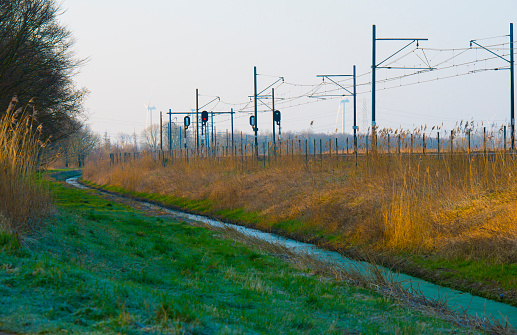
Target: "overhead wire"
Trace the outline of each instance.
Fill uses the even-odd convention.
[[[493,60],[499,58],[496,56],[491,56],[485,58],[461,63],[439,68],[436,68],[431,71],[427,70],[413,72],[413,73],[396,76],[378,80],[375,82],[380,84],[409,77],[424,73],[436,72],[457,67],[478,63],[484,62],[489,60]],[[321,93],[331,93],[336,92],[341,90],[341,88],[334,88]],[[364,83],[357,84],[356,87],[366,86],[367,85],[371,85],[371,82],[362,82]],[[358,92],[357,95],[367,93],[372,91]],[[452,57],[448,59],[449,61],[461,55],[459,53],[456,57]],[[444,77],[444,79],[452,77],[453,76]],[[351,88],[354,86],[348,86],[345,88]],[[503,56],[508,56],[508,54],[503,54]],[[441,62],[440,65],[446,62]],[[502,67],[497,69],[503,69]]]
[[[427,51],[449,52],[462,51],[434,65],[437,67],[447,63],[459,57],[469,50],[482,49],[478,47],[448,49],[428,48],[417,47],[385,65],[391,65],[414,53],[421,61],[427,65],[431,65],[429,59],[425,53],[426,49]],[[286,104],[299,99],[308,97],[317,92],[320,88],[328,83],[324,82],[317,84],[301,84],[283,81],[278,87],[280,87],[282,84],[295,87],[310,87],[310,90],[298,95],[287,97],[283,96],[282,100],[276,103],[284,108],[289,108],[319,102],[320,100],[295,104],[287,105]],[[498,57],[488,57],[486,58],[477,60],[433,69],[433,72],[487,61]],[[421,81],[413,83],[408,83],[383,89],[388,89],[416,84],[421,82],[425,82],[450,78],[456,76],[476,73],[481,71],[470,72],[463,74],[453,75]],[[384,83],[417,75],[422,74],[422,71],[416,71],[416,72],[399,76],[392,77],[379,80],[378,83]],[[244,106],[237,111],[242,111],[246,109],[252,101],[243,103],[233,103],[221,101],[221,103],[231,106]],[[416,49],[421,49],[427,61],[424,61],[419,55],[415,54]],[[510,42],[487,45],[486,48],[491,48],[508,44]],[[320,92],[325,94],[340,91],[340,88],[336,88]],[[256,74],[262,76],[276,78],[281,78],[280,76],[264,74]],[[356,84],[356,87],[371,85],[371,82]],[[371,74],[371,70],[355,77],[358,78]],[[351,80],[353,78],[346,78],[337,82],[341,84]],[[321,100],[333,100],[340,97],[326,98]],[[364,94],[372,91],[357,92],[357,94]],[[491,39],[492,38],[486,38],[482,40]],[[349,86],[345,88],[350,88],[353,86]]]
[[[425,70],[421,70],[411,73],[378,80],[376,82],[381,84],[395,81],[426,73],[442,71],[444,70],[463,67],[489,61],[499,57],[494,56],[463,62],[458,64],[454,63],[452,65],[442,66],[456,59],[471,50],[483,49],[478,47],[446,49],[430,48],[424,48],[418,47],[397,58],[386,65],[390,65],[399,61],[412,54],[416,55],[422,63],[430,67],[434,66],[433,71]],[[317,103],[323,100],[337,100],[342,96],[332,97],[310,101],[295,102],[304,98],[308,98],[316,93],[325,94],[332,93],[343,90],[340,88],[326,89],[320,92],[320,89],[333,84],[323,81],[318,84],[302,84],[284,81],[278,85],[278,88],[282,85],[289,86],[293,88],[277,95],[278,99],[275,104],[283,109],[287,109]],[[506,69],[507,67],[476,69],[450,75],[428,79],[420,80],[413,82],[390,86],[382,88],[378,88],[379,91],[413,85],[467,75],[485,71],[500,70]],[[224,105],[238,107],[235,113],[239,113],[245,111],[253,101],[251,98],[249,102],[235,103],[227,102],[222,100],[218,102]],[[437,63],[432,64],[431,60],[446,52],[459,52]],[[488,45],[486,48],[500,48],[494,50],[508,50],[500,47],[509,44],[509,42]],[[288,95],[296,88],[310,88],[300,94],[292,96]],[[353,79],[348,77],[341,80],[336,80],[340,85],[350,81]],[[356,76],[356,79],[369,75],[373,72],[371,70]],[[370,85],[372,83],[367,81],[356,85],[356,87],[362,87]],[[433,57],[429,58],[425,51],[432,51],[437,52]],[[356,93],[359,95],[370,93],[372,90],[364,90]],[[257,74],[257,75],[276,78],[281,78],[278,76],[268,75],[264,74]],[[239,119],[247,115],[242,115],[236,114],[233,119]],[[425,60],[417,54],[417,50],[421,50]],[[270,110],[269,106],[259,99],[260,102]],[[216,122],[219,123],[227,122],[229,118]],[[350,85],[344,88],[351,88],[354,86]],[[504,53],[503,57],[508,56],[508,53]],[[478,38],[476,41],[483,40]]]

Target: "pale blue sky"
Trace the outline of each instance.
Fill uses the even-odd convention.
[[[253,92],[253,66],[257,66],[259,74],[282,76],[290,83],[311,85],[321,83],[316,74],[350,73],[356,63],[358,75],[370,71],[372,24],[376,24],[378,37],[427,37],[430,41],[420,43],[423,48],[466,48],[471,39],[509,34],[509,22],[517,22],[517,1],[371,1],[280,1],[263,0],[259,1],[228,0],[224,1],[166,1],[64,0],[61,5],[66,11],[60,19],[70,27],[77,41],[76,49],[79,56],[91,58],[77,79],[78,85],[87,87],[91,92],[86,105],[91,116],[89,122],[94,130],[100,132],[108,131],[114,138],[119,131],[139,133],[145,126],[147,101],[158,108],[152,119],[158,121],[159,111],[181,111],[195,108],[195,89],[199,88],[201,95],[220,96],[224,102],[246,103]],[[377,122],[380,127],[411,127],[422,124],[435,125],[444,121],[449,126],[460,120],[494,120],[501,123],[509,119],[509,71],[491,71],[445,80],[381,91],[377,95]],[[310,100],[300,99],[278,108],[283,112],[283,130],[306,130],[314,119],[313,131],[335,132],[339,99],[290,107]],[[311,88],[282,85],[277,90],[277,96],[291,97],[303,94]],[[361,127],[365,102],[370,125],[371,94],[358,95],[358,112]],[[395,42],[378,42],[378,61],[402,45]],[[459,63],[488,57],[487,52],[471,51],[455,60]],[[502,60],[450,71],[480,70],[484,67],[506,66]],[[271,114],[259,115],[259,130],[270,129]],[[236,128],[251,132],[247,115],[236,120]],[[427,55],[437,61],[457,53],[427,51]],[[414,54],[400,61],[400,65],[411,66],[421,63]],[[228,116],[217,117],[217,129],[222,131],[229,127]],[[346,105],[346,131],[351,132],[351,104]],[[402,72],[378,70],[377,79],[398,75]],[[259,89],[265,88],[275,78],[259,76]],[[220,103],[215,110],[239,109],[243,106]],[[489,44],[509,42],[507,37],[485,41]],[[358,79],[358,84],[369,82],[371,77],[365,76]],[[210,97],[202,96],[200,104],[210,101]],[[419,79],[424,80],[440,75],[431,74]],[[382,89],[395,83],[377,85]],[[371,86],[363,86],[359,91],[369,90]]]

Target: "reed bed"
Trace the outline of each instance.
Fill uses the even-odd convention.
[[[257,159],[251,149],[230,151],[221,149],[222,155],[187,155],[140,154],[137,159],[131,156],[117,162],[104,156],[89,162],[84,169],[84,178],[98,184],[118,186],[130,191],[162,194],[197,201],[209,200],[210,206],[205,213],[216,215],[233,211],[241,213],[238,219],[262,229],[280,230],[296,237],[329,245],[335,248],[355,248],[398,252],[429,253],[452,259],[486,259],[503,264],[517,262],[517,156],[507,146],[507,136],[490,136],[462,125],[448,139],[443,135],[440,148],[428,138],[422,141],[422,133],[379,131],[375,147],[363,145],[355,156],[352,148],[332,147],[333,141],[318,146],[327,149],[317,152],[318,142],[311,153],[308,140],[287,143],[273,151],[270,146]]]
[[[49,193],[34,181],[34,175],[38,166],[38,157],[40,150],[47,144],[40,141],[40,137],[42,126],[35,126],[37,113],[33,105],[17,108],[17,101],[15,97],[10,104],[5,114],[0,117],[0,231],[18,235],[31,229],[39,222],[41,218],[52,210]]]

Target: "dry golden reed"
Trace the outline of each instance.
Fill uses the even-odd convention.
[[[487,259],[505,263],[517,261],[517,184],[515,179],[517,162],[514,154],[494,149],[488,154],[470,151],[457,140],[453,153],[428,150],[417,155],[415,149],[381,148],[386,139],[380,135],[378,151],[357,157],[353,155],[305,155],[303,149],[258,161],[251,156],[224,157],[177,159],[164,166],[163,161],[152,155],[145,155],[138,159],[112,165],[108,159],[92,162],[84,168],[84,178],[99,184],[117,185],[131,191],[155,193],[197,200],[208,199],[213,205],[210,210],[213,215],[223,209],[241,209],[258,214],[257,227],[264,229],[280,229],[296,236],[341,248],[356,246],[366,246],[389,251],[434,252],[450,258]]]
[[[21,233],[31,228],[43,215],[47,214],[51,207],[48,193],[33,181],[38,162],[38,155],[44,144],[40,140],[41,126],[34,126],[37,114],[33,106],[29,105],[24,108],[17,108],[17,101],[14,97],[7,111],[0,119],[0,230],[16,233]]]

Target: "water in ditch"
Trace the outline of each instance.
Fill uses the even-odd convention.
[[[517,326],[517,308],[512,306],[441,286],[407,275],[395,273],[388,269],[380,268],[383,274],[387,280],[400,282],[402,286],[410,290],[421,292],[426,298],[446,300],[450,308],[458,312],[465,312],[470,315],[489,318],[493,317],[502,322],[506,321],[513,326]],[[336,252],[326,250],[313,245],[289,239],[273,234],[264,232],[254,229],[226,223],[202,216],[169,209],[141,201],[139,202],[151,208],[157,208],[174,216],[188,220],[200,222],[215,227],[229,227],[242,234],[271,243],[280,245],[288,248],[295,253],[309,254],[314,258],[354,271],[358,271],[367,276],[373,276],[372,267],[369,263],[352,260]],[[78,177],[66,179],[67,183],[81,189],[88,189],[77,181]]]

